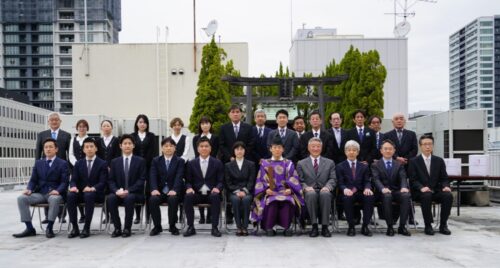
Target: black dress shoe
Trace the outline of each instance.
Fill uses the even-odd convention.
[[[387,236],[394,236],[395,234],[393,227],[388,227],[386,233]]]
[[[124,238],[132,236],[131,235],[131,230],[129,229],[124,229],[122,233],[122,237]]]
[[[183,235],[184,237],[188,237],[192,236],[196,234],[196,230],[195,230],[194,226],[189,226],[187,230],[185,231]]]
[[[150,232],[149,236],[150,235],[151,236],[155,236],[161,233],[162,232],[162,228],[160,227],[156,228],[158,227],[154,227]]]
[[[133,223],[134,224],[139,224],[140,222],[140,218],[138,217],[136,217]]]
[[[199,223],[200,224],[205,224],[206,220],[205,222],[205,218],[200,218]]]
[[[418,225],[418,222],[414,220],[409,220],[408,224],[411,225]]]
[[[114,238],[122,236],[122,231],[119,229],[115,229],[111,235],[112,238]]]
[[[66,219],[64,219],[66,218],[62,219],[62,223],[64,224],[67,223]]]
[[[211,235],[215,237],[221,237],[221,233],[218,229],[217,227],[213,227],[211,231]]]
[[[424,230],[424,233],[427,235],[434,235],[434,231],[432,227],[433,226],[426,226]]]
[[[313,227],[310,233],[309,234],[310,237],[318,237],[319,235],[318,227]]]
[[[179,229],[174,225],[169,228],[169,232],[173,235],[177,235],[176,236],[180,234]]]
[[[349,227],[347,232],[347,236],[354,236],[356,235],[355,228],[353,227]]]
[[[270,230],[266,230],[266,236],[271,237],[275,236],[276,234],[276,233],[274,229],[268,229]]]
[[[48,229],[46,231],[46,237],[49,238],[54,238],[55,236],[54,232],[52,231],[54,230]]]
[[[242,236],[243,234],[242,229],[240,228],[238,228],[236,232],[236,236]]]
[[[247,228],[242,228],[242,236],[248,236],[249,234]]]
[[[80,234],[80,238],[86,238],[90,236],[90,231],[87,229],[83,229],[81,233]]]
[[[36,236],[36,230],[34,229],[25,229],[23,232],[15,234],[13,234],[13,237],[18,238],[22,238],[32,236]]]
[[[363,227],[362,225],[361,233],[365,236],[371,237],[372,235],[372,233],[368,227],[369,226],[364,225]]]
[[[81,216],[78,223],[85,223],[85,216]]]
[[[440,226],[439,229],[439,233],[443,234],[444,235],[451,235],[451,231],[449,230],[447,226]]]
[[[327,226],[323,226],[322,228],[321,235],[324,237],[330,237],[332,236],[330,231],[329,230]]]
[[[400,234],[406,236],[411,236],[411,233],[403,226],[404,227],[399,227],[398,230],[398,234]]]
[[[44,224],[48,224],[48,219],[46,218],[40,223]]]
[[[80,233],[78,229],[75,228],[74,227],[68,235],[68,238],[74,238],[80,236]]]
[[[293,236],[293,232],[291,228],[290,227],[284,230],[284,235],[285,237],[289,237]]]

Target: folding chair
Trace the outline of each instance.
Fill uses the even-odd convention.
[[[90,230],[93,231],[97,231],[100,233],[104,231],[103,226],[103,219],[105,214],[106,216],[106,200],[107,196],[105,196],[103,203],[95,203],[94,208],[101,208],[101,210],[99,222],[99,229],[97,230]],[[68,223],[67,232],[70,233],[72,229],[72,225],[70,221],[68,221]],[[79,202],[78,207],[81,207],[85,208],[85,203],[80,203]],[[105,227],[106,229],[106,224]]]
[[[43,227],[41,213],[41,208],[45,208],[44,209],[49,207],[49,204],[47,203],[41,203],[37,204],[31,204],[30,207],[32,208],[31,217],[32,219],[34,215],[36,209],[38,210],[38,214],[40,229],[44,232],[45,232],[45,228]],[[61,232],[63,224],[64,217],[60,217],[58,221],[59,223],[59,228],[53,233],[57,234]],[[62,211],[65,211],[66,207],[66,203],[64,202],[58,205],[63,208],[62,209]]]

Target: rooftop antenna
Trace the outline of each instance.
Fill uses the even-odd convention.
[[[409,11],[416,3],[421,2],[433,3],[437,3],[437,0],[413,0],[409,1],[405,0],[403,5],[402,0],[394,0],[394,9],[393,13],[384,13],[387,15],[394,15],[394,28],[393,32],[396,37],[401,38],[406,37],[411,29],[411,24],[406,20],[411,17],[414,17],[416,13],[413,11]],[[402,16],[403,20],[397,23],[397,18]],[[399,7],[400,11],[397,11]]]

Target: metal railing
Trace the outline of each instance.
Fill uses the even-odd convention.
[[[488,153],[490,161],[490,176],[500,176],[500,151],[489,151]],[[500,181],[488,181],[488,184],[491,189],[500,190]]]
[[[25,184],[29,181],[31,175],[35,160],[32,158],[0,158],[0,186],[18,185]]]

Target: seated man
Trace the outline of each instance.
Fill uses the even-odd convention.
[[[363,206],[363,220],[361,233],[366,236],[372,236],[372,234],[368,227],[373,213],[374,201],[369,172],[369,166],[357,160],[360,148],[359,143],[353,140],[349,140],[345,145],[345,152],[347,159],[339,164],[336,168],[336,173],[339,187],[341,191],[344,209],[349,226],[347,233],[348,236],[355,236],[354,203],[357,202],[361,202]]]
[[[70,188],[67,199],[67,205],[70,222],[73,227],[72,231],[68,234],[68,238],[73,238],[79,236],[84,239],[90,235],[90,227],[93,216],[94,207],[96,202],[102,203],[104,199],[104,190],[108,176],[107,162],[97,157],[96,153],[98,149],[98,143],[92,138],[86,138],[82,144],[83,150],[85,157],[77,161],[73,169],[73,173],[70,182]],[[83,202],[85,203],[85,214],[84,227],[80,235],[77,216],[77,208],[78,204]]]
[[[405,227],[408,218],[409,200],[410,196],[406,173],[404,166],[399,162],[392,159],[395,152],[395,144],[390,140],[384,140],[381,144],[380,152],[383,158],[372,164],[371,168],[374,184],[382,199],[384,215],[388,227],[386,234],[389,236],[394,236],[393,222],[392,203],[394,199],[400,205],[400,222],[398,230],[398,233],[407,236],[411,235]]]
[[[254,208],[252,212],[252,220],[261,223],[262,228],[266,231],[266,236],[273,236],[277,233],[273,229],[276,224],[278,224],[285,229],[284,236],[292,236],[293,233],[290,227],[292,221],[295,216],[301,215],[301,208],[304,204],[300,182],[296,171],[292,161],[283,158],[284,147],[280,136],[275,136],[270,144],[270,148],[272,156],[271,159],[261,161],[260,169],[256,180],[254,196]]]
[[[318,216],[321,215],[321,219],[322,229],[321,234],[325,237],[331,237],[331,233],[328,229],[329,219],[331,208],[331,203],[333,196],[333,191],[336,186],[336,180],[335,165],[333,161],[327,158],[321,156],[322,148],[322,140],[318,137],[314,137],[308,140],[308,157],[298,162],[297,169],[305,196],[305,201],[312,224],[312,230],[309,237],[316,237],[319,235],[318,228]]]
[[[200,156],[188,162],[186,168],[186,194],[184,200],[184,207],[187,220],[188,228],[184,234],[185,238],[196,234],[194,226],[194,205],[199,204],[211,204],[212,226],[211,235],[215,237],[220,237],[221,233],[218,229],[219,217],[221,205],[221,193],[223,189],[224,167],[221,161],[211,156],[211,141],[206,137],[202,137],[198,140],[197,147],[199,155]]]
[[[53,225],[55,220],[59,212],[60,205],[63,201],[63,195],[66,194],[68,182],[68,163],[56,156],[58,150],[58,146],[56,140],[49,138],[43,142],[44,159],[36,160],[31,177],[27,186],[22,195],[18,197],[17,201],[22,223],[23,221],[26,225],[26,229],[22,232],[12,236],[19,238],[31,236],[36,236],[36,231],[32,224],[30,209],[30,205],[44,203],[48,203],[49,207],[48,212],[48,225],[46,229],[46,238],[54,238]]]
[[[453,198],[447,175],[445,163],[443,159],[432,154],[434,138],[429,135],[422,135],[419,140],[421,154],[410,160],[409,165],[409,174],[412,193],[416,200],[420,201],[425,225],[425,234],[430,235],[434,235],[434,231],[432,225],[432,216],[431,209],[432,201],[441,203],[442,207],[441,211],[439,233],[446,235],[450,235],[451,233],[447,225],[448,218],[450,214],[453,201]]]
[[[161,144],[162,148],[162,155],[154,158],[151,167],[149,180],[150,182],[151,196],[149,200],[149,206],[154,225],[154,228],[150,231],[150,236],[154,236],[162,232],[160,204],[165,202],[168,203],[168,210],[169,232],[173,235],[179,235],[179,231],[176,227],[178,206],[184,186],[183,183],[185,164],[185,160],[175,154],[176,148],[176,144],[173,138],[169,137],[162,140]]]
[[[141,203],[145,201],[144,191],[144,187],[146,175],[146,161],[141,157],[133,155],[134,143],[134,137],[125,133],[120,139],[120,148],[122,152],[122,156],[112,160],[110,167],[108,183],[110,193],[107,197],[107,208],[110,213],[115,229],[110,237],[114,238],[119,236],[126,237],[131,236],[131,230],[134,211],[134,207],[137,203]],[[123,233],[121,227],[121,221],[119,216],[118,207],[121,203],[125,206],[125,219]]]

